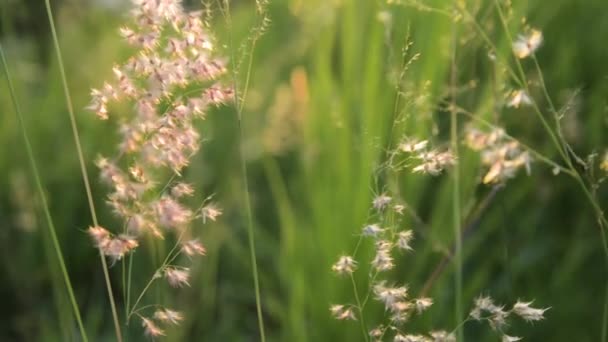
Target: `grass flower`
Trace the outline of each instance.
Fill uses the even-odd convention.
[[[417,313],[421,313],[425,311],[432,306],[433,302],[434,301],[430,298],[425,297],[423,298],[418,298],[414,300],[415,305]]]
[[[514,342],[519,341],[523,338],[520,337],[512,336],[504,334],[502,337],[501,341],[504,342]]]
[[[383,194],[374,198],[372,204],[373,208],[378,211],[383,211],[390,203],[392,199],[391,197],[384,194]]]
[[[154,312],[154,319],[155,319],[161,322],[168,323],[175,325],[179,324],[184,318],[182,314],[179,312],[170,309],[164,308],[165,309],[160,309]]]
[[[142,317],[142,325],[144,329],[145,335],[152,338],[163,336],[166,336],[165,332],[161,329],[150,319]]]
[[[413,152],[417,152],[426,149],[426,148],[428,144],[428,140],[420,140],[422,141],[414,140],[408,140],[401,142],[398,147],[402,152],[410,153]]]
[[[384,229],[382,228],[377,224],[369,224],[364,227],[362,231],[362,235],[366,237],[371,237],[375,238],[379,236],[380,234],[384,232]]]
[[[168,267],[164,273],[167,280],[170,285],[175,288],[183,287],[185,285],[190,287],[189,281],[190,275],[189,268],[184,268],[180,269],[173,267]]]
[[[231,100],[233,96],[232,88],[223,85],[218,80],[226,73],[225,58],[217,53],[212,35],[201,18],[202,12],[185,12],[180,0],[133,0],[134,9],[130,12],[131,23],[120,29],[120,34],[135,51],[125,62],[115,65],[112,70],[114,79],[103,83],[100,88],[91,90],[91,101],[88,107],[99,119],[116,121],[120,138],[115,157],[97,157],[96,164],[100,171],[100,178],[110,189],[107,202],[117,216],[124,221],[127,234],[114,235],[103,227],[91,227],[88,231],[95,245],[115,263],[140,245],[140,236],[149,233],[153,238],[164,239],[165,234],[174,232],[178,234],[172,262],[181,253],[189,257],[207,254],[204,246],[196,239],[182,241],[183,234],[189,230],[191,222],[199,215],[214,222],[222,212],[217,206],[209,204],[199,212],[188,207],[184,198],[193,196],[195,191],[193,186],[180,180],[182,172],[189,164],[193,155],[200,149],[201,135],[195,128],[196,121],[204,120],[209,109]],[[189,286],[189,267],[163,265],[156,270],[150,282],[164,276],[171,287]],[[183,319],[182,313],[164,308],[155,312],[154,319],[161,322],[176,324]],[[141,318],[147,335],[154,337],[165,335],[151,319]],[[128,104],[132,111],[114,111],[115,104]],[[129,314],[135,314],[137,306],[145,293],[146,287]]]
[[[356,317],[353,308],[342,305],[333,305],[330,307],[330,311],[333,317],[339,320],[356,320]]]
[[[410,251],[414,249],[410,246],[410,243],[413,238],[413,233],[411,230],[409,230],[398,232],[397,247],[403,250]]]
[[[511,107],[518,108],[522,105],[531,105],[533,102],[532,98],[528,95],[526,91],[521,89],[519,90],[515,90],[513,91],[509,94],[507,103],[507,107]]]
[[[357,263],[352,257],[348,256],[343,256],[332,266],[332,270],[338,274],[341,275],[347,274],[351,274],[355,271],[357,267]]]
[[[600,163],[600,169],[606,172],[608,172],[608,151],[606,152],[605,152],[603,157]]]
[[[482,179],[482,184],[491,184],[504,183],[509,179],[515,177],[517,171],[523,168],[530,173],[532,159],[528,151],[524,150],[517,141],[506,138],[506,135],[502,129],[496,129],[486,133],[470,127],[466,131],[465,138],[465,143],[472,149],[480,152],[482,164],[488,168]]]
[[[437,150],[433,150],[429,151],[420,153],[415,157],[421,162],[411,170],[415,173],[422,173],[431,175],[435,176],[440,174],[446,168],[455,164],[456,160],[454,156],[451,151],[447,150],[443,151]]]
[[[222,212],[220,208],[215,204],[212,203],[205,206],[201,209],[201,216],[204,223],[208,220],[212,221],[216,221],[217,218],[222,215]]]
[[[206,249],[198,239],[193,239],[195,240],[190,240],[182,243],[182,249],[181,249],[184,254],[191,257],[197,255],[202,255],[202,256],[206,255]]]
[[[548,310],[548,308],[543,309],[539,309],[530,307],[533,302],[525,302],[517,301],[512,310],[515,314],[519,316],[528,322],[533,321],[538,321],[544,319],[544,312]]]
[[[523,35],[519,35],[517,39],[513,44],[513,50],[516,56],[521,59],[528,57],[533,54],[539,48],[543,41],[543,36],[541,31],[535,29],[531,29],[527,34]]]

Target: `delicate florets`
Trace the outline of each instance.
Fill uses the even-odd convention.
[[[456,160],[454,156],[451,151],[447,150],[443,151],[435,150],[430,151],[421,153],[416,156],[420,161],[418,165],[411,170],[416,173],[424,173],[432,175],[437,175],[441,173],[446,168],[455,164]]]
[[[372,267],[379,271],[386,271],[391,270],[394,266],[394,260],[390,253],[390,248],[377,248],[375,256],[371,263]]]
[[[170,267],[165,270],[165,276],[169,284],[173,287],[177,287],[190,286],[189,281],[190,274],[188,268],[184,268],[180,269],[172,267]]]
[[[509,95],[507,106],[510,107],[518,108],[522,105],[530,105],[534,102],[532,102],[532,98],[529,96],[525,90],[513,90]]]
[[[385,193],[374,198],[372,205],[377,211],[382,211],[388,206],[392,199],[391,197],[386,195]]]
[[[544,312],[548,310],[548,308],[543,309],[533,308],[530,306],[533,302],[524,302],[518,301],[513,307],[512,311],[517,315],[527,321],[538,321],[544,319]]]
[[[384,230],[377,224],[369,224],[364,227],[362,231],[362,235],[368,237],[378,237]]]
[[[430,307],[432,306],[433,302],[434,301],[430,298],[425,297],[423,298],[418,298],[414,300],[415,305],[417,313],[421,313],[425,311]]]
[[[157,310],[154,314],[154,318],[159,321],[176,325],[180,323],[183,319],[183,315],[179,312],[169,309],[165,308],[163,309]]]
[[[517,171],[523,168],[529,173],[532,159],[528,151],[524,150],[517,141],[508,139],[504,131],[500,129],[485,133],[474,128],[468,128],[466,133],[465,140],[468,146],[473,150],[480,151],[482,164],[489,168],[482,179],[482,183],[487,184],[505,183],[508,179],[515,177]]]
[[[410,243],[413,238],[413,233],[411,230],[409,230],[398,232],[397,247],[403,250],[410,251],[414,249],[410,246]]]
[[[220,208],[215,204],[214,203],[210,203],[202,208],[201,211],[201,215],[204,223],[208,220],[212,221],[216,221],[217,217],[221,216],[222,212]]]
[[[339,320],[356,320],[356,317],[353,308],[348,306],[340,305],[333,305],[330,307],[330,311],[333,317]]]
[[[195,240],[190,240],[182,243],[182,252],[188,256],[201,255],[206,255],[206,249],[198,239],[193,239]]]
[[[535,29],[531,29],[526,35],[522,35],[518,36],[517,40],[513,44],[513,50],[516,56],[521,59],[525,58],[535,53],[535,51],[539,48],[543,41],[543,36],[541,31]]]
[[[357,267],[357,263],[352,257],[348,256],[343,256],[332,266],[332,270],[338,274],[342,275],[345,274],[351,274],[355,271]]]
[[[142,325],[144,328],[145,335],[153,338],[155,337],[164,336],[166,335],[164,331],[157,326],[153,321],[147,318],[142,317]]]
[[[95,246],[101,250],[103,254],[109,257],[114,262],[121,259],[127,253],[138,247],[138,243],[136,239],[127,235],[121,235],[114,237],[112,237],[109,231],[102,227],[97,226],[95,227],[90,227],[88,231],[94,242]]]
[[[172,256],[155,271],[151,281],[164,277],[171,287],[189,286],[190,268],[172,265],[180,254],[190,257],[207,254],[205,248],[188,229],[193,220],[202,216],[204,222],[216,220],[222,213],[217,205],[209,204],[195,211],[188,206],[190,197],[194,197],[194,187],[180,180],[181,174],[200,147],[203,138],[195,128],[198,121],[205,119],[208,110],[233,99],[233,88],[223,85],[220,78],[227,72],[225,58],[216,54],[214,39],[200,12],[185,12],[180,0],[133,0],[134,9],[130,12],[131,23],[120,28],[120,34],[135,51],[128,59],[112,68],[113,79],[92,90],[89,108],[99,119],[116,121],[120,140],[114,157],[98,157],[96,161],[102,182],[111,189],[106,202],[123,223],[120,233],[114,233],[102,227],[90,227],[88,232],[97,248],[114,263],[138,247],[144,234],[162,240],[165,234],[176,234],[175,248],[171,249]],[[164,331],[156,323],[178,324],[184,317],[181,313],[168,309],[158,309],[152,318],[141,317],[146,335],[153,337],[164,336]],[[131,314],[143,312],[134,308]]]

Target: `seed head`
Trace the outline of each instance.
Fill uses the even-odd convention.
[[[398,248],[402,249],[403,250],[410,251],[414,249],[410,246],[410,243],[413,238],[413,231],[411,230],[407,230],[399,232],[398,237],[397,244]]]
[[[384,231],[378,224],[369,224],[371,225],[366,225],[363,229],[362,234],[363,236],[376,238],[377,237]]]
[[[515,314],[523,318],[526,322],[534,321],[538,321],[544,319],[544,312],[550,308],[541,309],[533,308],[529,306],[533,303],[531,302],[525,302],[517,301],[512,310]]]
[[[356,317],[354,311],[351,306],[337,305],[333,305],[330,307],[330,311],[333,317],[339,320],[356,320]]]
[[[173,267],[170,267],[165,270],[165,276],[169,284],[173,287],[181,287],[184,285],[190,286],[189,281],[189,268],[178,269]]]
[[[215,222],[217,218],[218,217],[222,215],[222,211],[216,204],[212,203],[210,203],[201,209],[201,215],[203,219],[204,224],[208,218],[211,221]]]
[[[521,337],[511,336],[504,334],[503,335],[501,341],[504,342],[514,342],[522,340],[522,338]]]
[[[200,255],[206,255],[206,250],[204,246],[202,245],[198,239],[193,239],[195,240],[190,240],[183,243],[182,244],[182,252],[187,255],[189,256]]]
[[[535,51],[539,48],[543,41],[543,36],[541,31],[535,29],[531,29],[526,35],[519,35],[517,39],[513,44],[513,50],[516,56],[521,59],[525,58],[535,53]]]
[[[374,198],[372,205],[376,211],[383,211],[388,205],[391,201],[392,199],[391,197],[386,195],[385,193]]]
[[[427,310],[433,304],[433,300],[431,298],[427,298],[426,297],[422,298],[418,298],[414,300],[415,304],[417,313],[419,313],[419,314]]]
[[[164,309],[160,309],[155,312],[154,314],[154,318],[159,321],[176,325],[180,323],[180,321],[182,321],[184,317],[183,316],[180,312],[165,308]]]
[[[165,332],[158,327],[153,321],[147,318],[142,317],[142,325],[144,328],[145,335],[154,338],[154,337],[165,336]]]
[[[531,98],[527,93],[525,90],[515,90],[510,93],[508,102],[507,103],[507,107],[511,107],[518,108],[522,105],[530,105],[533,103]]]
[[[338,274],[340,275],[351,274],[355,271],[357,267],[357,263],[352,257],[348,256],[341,256],[339,260],[332,266],[332,270]]]

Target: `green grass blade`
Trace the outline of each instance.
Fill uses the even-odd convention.
[[[61,270],[72,307],[79,329],[83,341],[87,342],[88,340],[86,332],[84,328],[80,312],[73,290],[62,253],[61,247],[58,240],[55,227],[52,218],[39,174],[38,168],[35,160],[23,118],[10,75],[2,44],[0,44],[0,55],[8,86],[10,91],[10,95],[19,124],[25,146],[28,159],[33,176],[35,181],[38,194],[40,198],[52,241],[53,247],[56,253],[59,265]]]
[[[60,47],[49,0],[45,0],[45,4],[50,27],[59,68],[69,116],[73,135],[77,151],[81,171],[81,175],[85,186],[89,206],[94,226],[99,226],[98,222],[88,175],[80,142],[78,130],[76,123],[74,111],[68,85]],[[117,341],[122,342],[122,336],[114,298],[107,264],[104,256],[100,249],[99,253],[104,275],[105,282],[111,307],[112,314],[114,323]]]

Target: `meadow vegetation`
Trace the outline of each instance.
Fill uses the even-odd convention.
[[[608,35],[608,5],[602,0],[511,1],[507,0],[386,0],[380,1],[334,0],[183,1],[169,0],[95,1],[3,1],[0,5],[0,142],[4,147],[0,160],[0,250],[2,261],[0,341],[504,341],[608,341],[608,222],[603,212],[607,197],[604,181],[608,173],[608,91],[608,52],[602,43]]]

